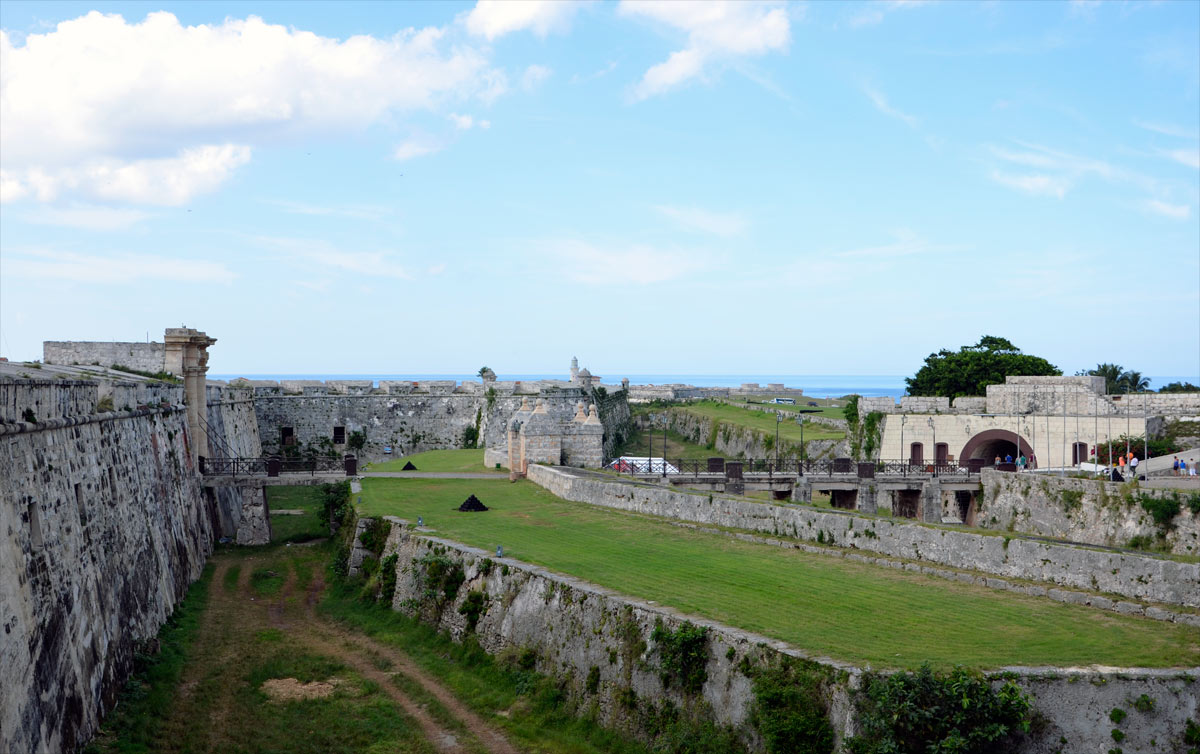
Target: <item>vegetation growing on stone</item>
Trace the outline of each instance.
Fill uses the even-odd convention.
[[[982,674],[959,667],[946,674],[936,673],[927,664],[914,673],[900,673],[889,676],[867,674],[855,701],[861,734],[847,740],[846,749],[853,754],[926,754],[930,752],[960,752],[964,754],[990,754],[1011,751],[1014,735],[1029,731],[1031,723],[1031,700],[1013,681],[1005,681],[997,690]]]
[[[754,699],[750,710],[749,721],[763,738],[767,751],[771,754],[827,754],[833,751],[833,729],[829,722],[827,706],[821,687],[828,679],[828,671],[813,663],[783,656],[766,666],[755,668],[747,665],[748,674],[752,677]]]
[[[676,683],[686,694],[698,694],[707,680],[708,642],[708,629],[685,621],[675,632],[667,629],[662,620],[658,618],[651,635],[660,656],[660,679],[666,688]]]

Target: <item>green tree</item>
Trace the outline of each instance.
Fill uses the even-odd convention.
[[[1100,363],[1096,368],[1076,373],[1081,376],[1100,376],[1105,378],[1105,394],[1115,394],[1122,392],[1120,380],[1125,371],[1123,367],[1119,365],[1110,363]]]
[[[492,371],[489,367],[485,365],[480,368],[477,373],[477,376],[480,376],[482,379],[488,372]]]
[[[1122,393],[1134,393],[1145,392],[1149,390],[1150,379],[1142,376],[1140,372],[1130,370],[1123,372],[1118,382]]]
[[[980,396],[985,394],[987,385],[1003,383],[1007,376],[1059,376],[1061,371],[1045,359],[1023,353],[1007,339],[993,336],[983,336],[976,345],[961,347],[957,352],[944,349],[927,357],[924,365],[912,378],[906,378],[908,396],[944,396],[952,398],[963,396]]]
[[[1168,384],[1160,388],[1159,392],[1164,393],[1200,392],[1200,386],[1196,386],[1189,382],[1180,382],[1176,381]]]

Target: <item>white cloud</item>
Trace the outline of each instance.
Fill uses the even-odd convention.
[[[643,244],[634,244],[623,246],[599,246],[579,240],[568,239],[540,244],[546,259],[554,262],[549,268],[557,270],[571,282],[598,285],[623,284],[633,283],[643,285],[665,282],[688,275],[705,268],[707,263],[702,256],[690,251],[662,250]]]
[[[389,277],[397,279],[410,279],[411,276],[404,267],[394,260],[393,255],[387,252],[372,251],[368,252],[348,251],[337,248],[325,241],[306,239],[270,237],[258,237],[259,242],[284,254],[290,263],[305,262],[321,267],[362,274],[374,277]]]
[[[900,120],[909,126],[915,128],[917,124],[917,120],[915,117],[905,113],[891,106],[884,95],[878,91],[870,87],[864,87],[864,92],[879,111],[889,116]]]
[[[479,0],[476,5],[466,16],[465,22],[469,33],[492,40],[509,33],[528,29],[541,38],[553,31],[563,31],[569,28],[571,18],[583,3],[564,0]]]
[[[132,160],[124,160],[108,157],[98,157],[73,166],[34,166],[7,170],[3,181],[14,183],[18,187],[13,199],[30,193],[40,201],[52,201],[68,193],[101,200],[175,206],[182,205],[196,195],[214,190],[239,167],[250,160],[250,147],[232,144],[202,146],[182,150],[176,157]]]
[[[1191,213],[1190,208],[1185,205],[1175,205],[1158,200],[1151,199],[1144,202],[1144,207],[1149,211],[1159,215],[1178,220],[1185,220],[1189,218]]]
[[[340,41],[266,22],[259,18],[229,19],[218,25],[183,26],[171,12],[153,12],[138,24],[118,16],[92,12],[41,34],[29,34],[19,44],[0,30],[0,142],[5,164],[0,193],[6,200],[28,196],[44,200],[65,191],[135,202],[178,203],[217,186],[249,158],[251,147],[298,134],[360,130],[399,111],[437,108],[446,100],[492,100],[508,89],[504,73],[490,67],[485,54],[466,45],[448,46],[441,29],[406,29],[387,39],[361,35]]]
[[[1040,174],[1032,174],[1016,175],[993,170],[991,175],[992,179],[1001,184],[1033,195],[1046,195],[1062,199],[1071,187],[1071,183],[1064,178]]]
[[[445,263],[441,263],[430,266],[427,270],[427,274],[431,276],[439,275],[445,271],[446,267]]]
[[[633,98],[642,100],[669,90],[703,73],[710,62],[742,56],[760,56],[773,51],[785,51],[790,41],[790,25],[787,10],[773,2],[739,2],[732,0],[646,0],[640,1],[622,0],[617,11],[622,15],[646,18],[686,32],[688,36],[687,47],[672,53],[667,60],[648,69],[633,91]]]
[[[1153,132],[1168,136],[1187,139],[1200,139],[1200,132],[1172,124],[1153,123],[1137,120],[1133,120],[1134,124],[1139,127]]]
[[[696,231],[701,231],[727,237],[736,235],[742,232],[746,226],[746,219],[738,213],[721,213],[690,207],[654,206],[655,210],[674,221],[683,228]]]
[[[398,160],[403,161],[435,153],[445,148],[442,143],[423,137],[415,137],[399,144],[393,153],[393,157]]]
[[[139,210],[91,205],[76,204],[68,207],[54,207],[44,206],[22,216],[25,221],[36,224],[71,227],[89,230],[111,231],[127,229],[152,215]]]
[[[522,76],[521,85],[525,91],[533,91],[540,87],[552,74],[552,70],[548,67],[535,64],[528,66]]]
[[[1200,148],[1181,148],[1183,149],[1168,150],[1164,152],[1169,158],[1178,163],[1188,167],[1200,169]]]
[[[486,130],[491,126],[490,121],[481,119],[477,121],[472,115],[462,115],[450,113],[448,117],[459,130],[468,130],[474,127]]]
[[[897,10],[913,8],[928,4],[927,0],[890,0],[886,2],[879,0],[868,3],[849,18],[849,25],[854,28],[881,24],[888,13]]]
[[[44,250],[6,251],[5,274],[16,277],[70,281],[92,284],[114,284],[131,283],[143,280],[160,280],[193,283],[230,283],[236,276],[221,263],[199,260],[190,260],[139,254],[120,254],[110,257]]]

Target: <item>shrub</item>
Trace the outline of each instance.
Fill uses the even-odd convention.
[[[360,543],[363,548],[377,557],[381,554],[391,529],[391,523],[380,518],[367,519],[367,523],[360,536]]]
[[[669,687],[672,681],[677,680],[684,691],[693,694],[698,693],[707,679],[707,656],[708,628],[700,627],[686,621],[673,633],[665,627],[661,619],[657,619],[651,638],[657,645],[661,660],[660,678],[665,688]]]
[[[480,591],[472,591],[467,594],[463,604],[459,609],[459,613],[466,618],[468,631],[474,631],[481,616],[486,610],[486,605],[487,601],[485,595]]]
[[[1138,495],[1138,501],[1143,509],[1150,513],[1152,518],[1159,527],[1164,530],[1172,528],[1171,522],[1181,509],[1181,502],[1176,497],[1154,497],[1146,494]]]
[[[816,666],[784,656],[780,662],[761,669],[752,670],[754,697],[750,713],[750,721],[762,736],[768,752],[774,754],[786,752],[800,754],[826,754],[833,751],[833,731],[828,719],[826,707],[821,694],[822,675]]]
[[[452,601],[456,598],[458,590],[465,579],[465,575],[461,564],[444,555],[428,553],[418,561],[423,577],[423,596],[436,602],[439,608],[444,601]]]
[[[588,694],[595,694],[599,691],[600,671],[598,666],[593,665],[589,670],[585,686]]]
[[[392,554],[386,558],[380,563],[379,570],[379,577],[378,581],[380,588],[379,597],[378,601],[384,604],[391,604],[394,597],[396,586],[396,568],[398,560],[398,554]]]
[[[915,673],[899,673],[889,676],[868,674],[856,698],[861,734],[847,740],[847,749],[854,754],[921,754],[929,752],[997,752],[1010,750],[1010,737],[1019,732],[1029,732],[1031,700],[1010,680],[997,690],[979,673],[957,667],[948,674],[935,674],[927,664]]]
[[[1118,726],[1123,721],[1127,714],[1122,708],[1115,708],[1110,711],[1109,717],[1110,721]]]

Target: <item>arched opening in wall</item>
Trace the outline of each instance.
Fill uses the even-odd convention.
[[[856,489],[848,490],[840,490],[836,489],[830,491],[831,499],[831,507],[846,510],[856,510],[857,496],[858,493]]]
[[[1077,442],[1072,445],[1072,465],[1076,465],[1087,460],[1089,456],[1087,443]]]
[[[935,460],[938,465],[946,464],[949,456],[947,443],[936,443],[935,448]]]
[[[910,446],[910,463],[917,466],[923,462],[923,444],[919,442],[913,442]]]
[[[970,459],[983,459],[986,465],[992,465],[997,457],[1003,462],[1006,457],[1010,456],[1015,460],[1023,453],[1028,460],[1032,455],[1032,449],[1026,439],[1011,431],[994,429],[981,432],[975,435],[965,444],[959,457],[962,463]]]

